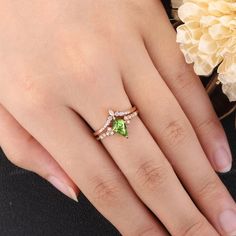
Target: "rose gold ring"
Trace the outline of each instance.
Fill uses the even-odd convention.
[[[108,136],[113,136],[111,135],[117,134],[121,135],[127,138],[128,138],[128,133],[127,126],[130,122],[131,119],[138,115],[138,111],[136,107],[134,105],[133,107],[125,111],[114,111],[110,109],[108,112],[108,114],[109,114],[105,123],[101,128],[94,132],[94,136],[96,136],[97,140],[101,140]]]

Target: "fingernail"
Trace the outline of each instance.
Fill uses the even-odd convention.
[[[216,168],[216,170],[222,173],[225,173],[231,170],[232,164],[232,159],[228,152],[223,148],[219,148],[215,153],[213,157],[214,164]]]
[[[227,210],[223,212],[222,212],[219,218],[220,223],[222,228],[227,234],[229,236],[236,236],[236,212],[232,210]]]
[[[49,182],[56,188],[67,196],[73,200],[76,200],[74,201],[78,202],[77,195],[73,189],[71,189],[73,188],[60,181],[57,177],[53,176],[49,176],[48,179]]]

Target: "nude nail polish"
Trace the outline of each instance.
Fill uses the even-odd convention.
[[[78,202],[77,195],[73,189],[73,188],[67,185],[58,179],[57,177],[53,176],[49,176],[48,179],[49,182],[56,188],[64,194],[73,200],[77,202]]]
[[[225,173],[231,170],[232,164],[232,159],[228,152],[222,147],[223,148],[220,148],[215,152],[213,157],[214,165],[216,168],[216,170],[222,173]]]
[[[225,231],[226,235],[231,236],[236,236],[236,212],[232,210],[226,210],[220,214],[219,219],[222,229]]]

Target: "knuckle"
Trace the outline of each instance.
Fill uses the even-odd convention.
[[[206,180],[202,183],[197,192],[200,199],[207,199],[205,198],[213,199],[215,195],[219,197],[220,195],[218,190],[221,189],[219,186],[217,179],[213,178],[206,178]]]
[[[32,76],[27,75],[25,76],[19,76],[18,80],[17,78],[17,83],[18,83],[21,89],[27,92],[28,92],[32,91],[35,87],[35,81],[34,81]]]
[[[38,79],[37,75],[36,77],[28,77],[20,78],[18,84],[19,84],[18,95],[22,96],[22,101],[24,101],[24,110],[30,111],[31,112],[43,110],[48,110],[49,106],[56,98],[57,100],[57,94],[55,88],[53,91],[52,88],[52,83],[48,83],[48,86],[44,85],[43,80]],[[52,90],[53,92],[54,93],[52,97]],[[51,78],[46,78],[49,79]]]
[[[195,84],[195,78],[191,76],[188,76],[189,73],[184,72],[180,72],[176,74],[175,78],[176,82],[178,85],[178,90],[182,92],[183,90],[185,91],[189,91],[189,89],[193,88]]]
[[[164,128],[162,134],[163,139],[165,139],[171,146],[175,146],[179,144],[184,141],[187,137],[187,125],[183,124],[185,123],[178,120],[174,120],[169,122],[168,123]]]
[[[93,197],[96,203],[102,205],[104,205],[113,204],[119,200],[119,193],[121,188],[120,184],[120,180],[116,178],[112,177],[106,177],[96,176],[91,180],[92,182],[92,191]]]
[[[205,117],[203,120],[199,121],[197,125],[196,124],[196,128],[199,130],[202,130],[206,132],[208,132],[214,130],[216,129],[214,128],[217,128],[219,124],[218,120],[213,116],[207,116],[209,117]]]
[[[207,235],[205,234],[204,233],[209,230],[207,230],[207,225],[205,221],[200,219],[201,220],[195,220],[191,222],[187,221],[188,224],[185,223],[184,227],[182,229],[179,234],[179,235],[184,236],[190,236]]]
[[[186,90],[192,87],[195,83],[196,79],[193,72],[191,67],[187,64],[185,62],[181,64],[175,72],[172,78],[174,78],[175,83],[178,87],[178,90],[183,91],[181,90]]]
[[[136,175],[136,181],[142,188],[155,189],[158,187],[158,188],[163,185],[166,181],[167,177],[167,169],[165,164],[164,163],[162,164],[156,162],[156,161],[150,160],[152,161],[146,161],[140,165],[136,172],[135,177]]]
[[[135,232],[135,235],[138,236],[146,236],[155,235],[159,235],[160,231],[161,230],[158,230],[156,226],[151,226],[143,228],[142,228]]]

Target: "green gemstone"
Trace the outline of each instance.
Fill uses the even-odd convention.
[[[114,132],[119,134],[125,137],[128,137],[128,131],[124,120],[122,119],[117,119],[113,120],[112,128]]]

